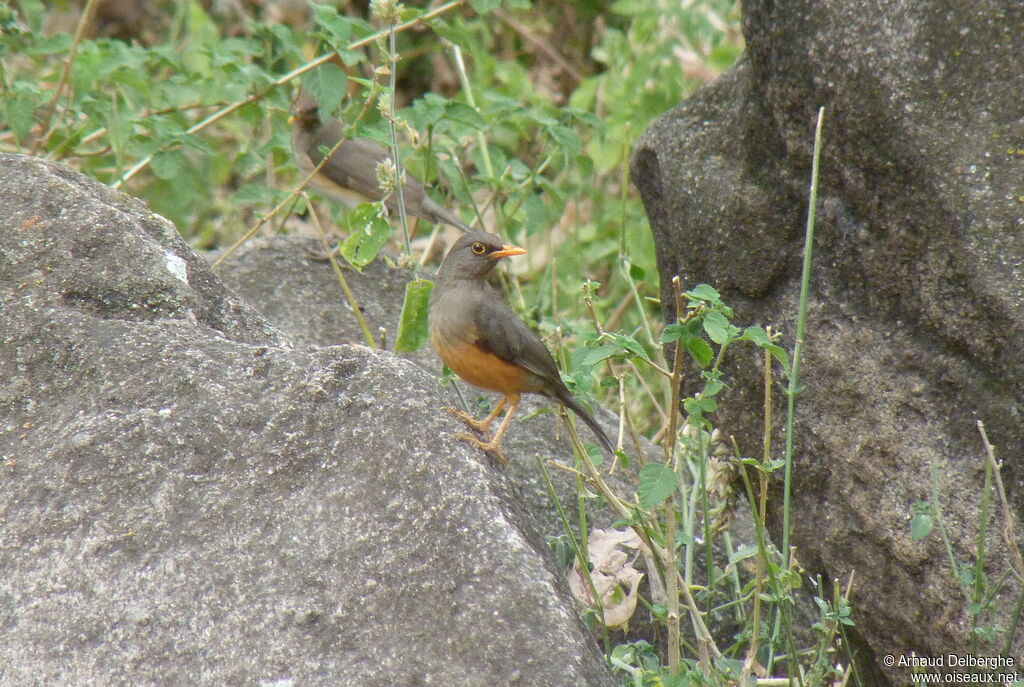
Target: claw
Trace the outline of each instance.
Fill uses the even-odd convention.
[[[464,433],[458,433],[455,438],[469,443],[493,456],[502,467],[506,466],[508,461],[500,449],[499,442],[494,440],[487,442],[480,441],[477,437]]]
[[[443,410],[474,430],[482,434],[487,435],[489,431],[490,419],[486,419],[480,421],[452,406],[444,407]]]

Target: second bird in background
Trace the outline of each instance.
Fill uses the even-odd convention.
[[[382,197],[378,182],[377,165],[391,158],[391,153],[387,148],[370,139],[357,137],[345,140],[320,169],[309,184],[334,201],[353,207],[359,203],[380,201]],[[298,167],[305,174],[309,174],[324,158],[324,149],[331,150],[343,136],[343,124],[338,118],[321,119],[316,101],[305,91],[301,91],[293,106],[291,143]],[[435,223],[446,223],[465,232],[471,231],[470,227],[453,213],[431,199],[420,182],[406,173],[402,191],[407,214]],[[397,196],[393,194],[384,201],[389,211],[397,212]]]

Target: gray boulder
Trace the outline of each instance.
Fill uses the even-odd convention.
[[[966,592],[953,576],[938,529],[918,544],[910,540],[911,506],[937,492],[956,561],[975,561],[984,478],[984,453],[975,422],[982,419],[1003,463],[1003,477],[1021,533],[1024,438],[1020,410],[1024,405],[1024,251],[1022,247],[1024,92],[1024,3],[1001,0],[946,2],[774,2],[750,0],[743,4],[747,55],[734,69],[653,124],[636,147],[631,165],[657,240],[664,303],[671,303],[669,277],[679,273],[687,286],[706,281],[720,289],[742,322],[780,326],[792,347],[814,124],[819,104],[827,108],[807,344],[797,419],[793,533],[798,558],[809,570],[845,580],[854,572],[854,634],[867,667],[885,656],[968,654],[975,640],[981,654],[1004,654],[1022,589],[1005,542],[1000,509],[990,508],[985,547],[986,601],[973,639]],[[761,392],[754,356],[736,362],[734,387],[717,419],[752,454],[759,453]],[[898,665],[877,678],[904,685],[910,671]],[[1024,633],[1018,630],[1009,651],[1019,658],[1024,652]],[[777,527],[781,497],[773,501]]]
[[[168,223],[137,202],[55,164],[5,154],[0,157],[0,314],[0,469],[5,497],[0,504],[0,683],[7,684],[498,685],[609,685],[614,684],[529,514],[524,511],[513,483],[476,450],[452,438],[458,423],[436,410],[446,402],[432,373],[386,352],[346,344],[301,351],[280,331],[225,288]]]

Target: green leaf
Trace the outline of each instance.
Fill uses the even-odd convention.
[[[762,347],[766,350],[778,361],[786,374],[788,374],[790,370],[790,364],[788,356],[785,350],[778,346],[773,344],[769,344]]]
[[[743,339],[751,342],[760,347],[763,347],[770,344],[771,342],[766,332],[763,328],[755,326],[749,326],[744,329],[742,337]]]
[[[613,342],[626,351],[630,353],[634,356],[650,363],[650,358],[642,345],[632,337],[626,335],[615,333],[606,333],[604,338]]]
[[[688,326],[680,323],[673,323],[664,328],[659,338],[659,343],[663,344],[677,341],[684,336],[688,335]]]
[[[684,399],[683,405],[685,410],[688,415],[700,415],[713,412],[717,409],[717,403],[711,398],[691,398]]]
[[[700,284],[692,290],[685,293],[690,299],[708,301],[712,303],[720,303],[720,295],[718,291],[709,285],[704,284]]]
[[[729,557],[729,563],[734,564],[742,560],[756,556],[758,552],[757,546],[750,544],[742,547],[734,551]]]
[[[701,368],[705,368],[712,362],[714,355],[713,350],[707,342],[700,338],[692,337],[685,340],[684,343],[687,351],[695,361]]]
[[[404,109],[401,113],[402,117],[408,120],[413,127],[422,130],[426,130],[444,117],[446,106],[448,102],[445,98],[434,93],[428,92],[413,102],[412,107]]]
[[[382,205],[378,203],[361,203],[350,214],[350,222],[353,230],[349,237],[341,244],[341,254],[350,265],[359,269],[372,262],[391,235],[391,226],[381,214]]]
[[[27,51],[27,55],[40,56],[54,54],[64,54],[68,52],[70,48],[72,37],[70,33],[62,32],[44,39],[40,39],[32,44]]]
[[[423,346],[428,336],[427,316],[430,296],[433,286],[433,282],[423,279],[407,282],[397,336],[394,348],[395,352],[414,352]]]
[[[15,81],[10,91],[15,97],[8,97],[4,102],[4,109],[7,120],[16,138],[20,142],[29,134],[34,123],[35,111],[37,99],[41,94],[34,85]]]
[[[352,28],[351,23],[347,17],[339,12],[331,3],[313,3],[312,7],[317,25],[325,29],[325,36],[333,43],[332,47],[341,48],[349,42]]]
[[[280,190],[274,187],[270,187],[259,183],[251,183],[240,186],[230,197],[231,202],[235,204],[250,204],[265,205],[269,207],[273,203],[269,202],[280,195]]]
[[[477,13],[482,14],[492,11],[499,8],[501,4],[501,0],[471,0],[471,5]]]
[[[337,112],[347,88],[347,78],[344,72],[335,64],[327,63],[314,70],[301,80],[303,87],[318,104],[321,116],[331,116]]]
[[[445,119],[462,124],[469,127],[474,130],[486,130],[487,124],[475,109],[463,103],[449,101],[446,105]],[[439,129],[440,127],[444,122],[439,122]]]
[[[739,334],[740,330],[729,322],[727,318],[720,312],[716,311],[707,312],[703,319],[703,327],[705,331],[714,343],[722,345],[730,342]]]
[[[153,173],[160,179],[173,179],[179,175],[186,166],[187,161],[181,150],[168,150],[166,151],[158,151],[154,154],[150,164]]]
[[[669,465],[656,462],[652,462],[645,465],[639,473],[638,493],[640,506],[644,508],[650,508],[660,505],[676,490],[678,477]]]
[[[715,660],[715,666],[718,670],[729,678],[732,682],[738,682],[741,675],[744,664],[742,660],[729,658],[722,656]]]
[[[933,519],[930,513],[919,512],[912,515],[911,526],[911,541],[918,542],[922,540],[930,534],[934,524]]]
[[[725,387],[725,383],[718,377],[708,379],[702,392],[703,397],[712,397],[716,395]]]
[[[587,349],[578,362],[580,366],[592,367],[603,361],[620,353],[620,347],[618,346],[609,344]]]
[[[763,328],[755,326],[750,326],[744,329],[741,339],[751,342],[767,351],[778,361],[785,372],[788,373],[790,368],[788,356],[785,350],[772,342]]]

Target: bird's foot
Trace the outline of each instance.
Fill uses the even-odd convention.
[[[491,419],[486,419],[482,421],[478,421],[471,416],[452,406],[444,407],[445,411],[469,427],[485,436],[489,434]]]
[[[494,457],[497,462],[503,467],[507,465],[508,461],[500,449],[500,442],[497,440],[492,440],[485,443],[476,437],[465,433],[455,434],[455,438],[471,444]]]

